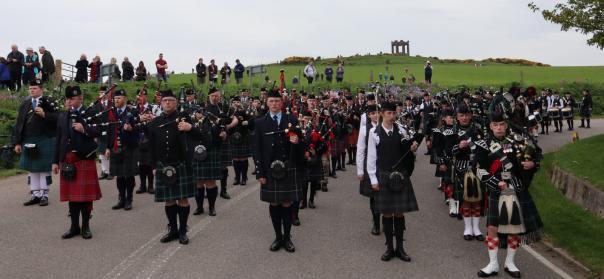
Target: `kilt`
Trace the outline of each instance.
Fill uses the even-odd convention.
[[[116,154],[111,151],[110,160],[110,174],[113,176],[134,176],[138,175],[139,170],[138,165],[138,159],[139,155],[138,148],[123,148],[121,154]]]
[[[69,181],[60,176],[60,201],[82,202],[86,202],[98,200],[102,197],[102,195],[97,174],[96,161],[94,160],[80,160],[74,152],[69,152],[65,158],[65,162],[74,164],[76,169],[75,179],[73,181]]]
[[[375,196],[375,208],[377,213],[384,214],[397,214],[418,211],[418,205],[413,188],[409,182],[410,187],[404,187],[402,191],[398,192],[393,192],[387,187],[381,187]],[[380,181],[386,181],[389,174],[388,172],[380,172],[378,178],[379,184],[384,184]],[[408,176],[406,179],[410,179]]]
[[[330,153],[332,157],[339,156],[344,152],[346,151],[346,143],[345,139],[337,140],[339,139],[335,139],[330,142],[332,143],[331,146]]]
[[[356,129],[353,129],[352,133],[348,135],[348,142],[349,146],[356,146],[359,134],[359,130],[355,128]]]
[[[221,171],[222,167],[219,160],[219,150],[213,146],[213,149],[207,151],[207,158],[203,161],[199,161],[194,159],[192,163],[193,176],[197,181],[204,180],[217,180],[221,179],[222,175]]]
[[[287,176],[280,180],[275,180],[270,173],[267,176],[267,183],[260,186],[260,199],[263,201],[272,203],[295,202],[302,200],[302,191],[304,180],[304,171],[298,168],[287,166]]]
[[[50,172],[52,168],[52,162],[54,154],[55,141],[55,137],[28,137],[24,139],[20,156],[19,168],[26,170],[30,172]],[[33,159],[28,158],[24,151],[25,149],[24,145],[29,143],[37,144],[36,145],[38,152],[37,158]]]
[[[369,176],[365,173],[364,178],[359,184],[359,192],[362,196],[369,197],[375,197],[377,192],[372,189],[370,180]]]
[[[250,143],[248,140],[247,136],[243,136],[242,140],[238,141],[240,142],[234,143],[237,142],[230,137],[229,136],[229,141],[228,146],[232,147],[231,148],[231,154],[232,158],[247,158],[251,156],[251,152]]]
[[[147,151],[143,151],[139,149],[139,154],[138,152],[139,157],[138,164],[139,166],[146,165],[148,166],[151,165],[151,158],[150,151],[146,150]]]
[[[229,166],[232,166],[232,146],[228,142],[223,142],[223,143],[219,148],[219,160],[220,166],[221,168],[225,168]]]
[[[580,117],[583,118],[590,118],[591,116],[591,111],[588,109],[581,109],[580,112]]]
[[[317,158],[317,162],[308,162],[305,169],[306,171],[306,181],[319,181],[323,179],[323,168],[321,158],[319,158],[321,157]]]
[[[107,148],[106,140],[102,140],[99,138],[98,138],[95,140],[97,144],[97,152],[104,154]]]
[[[340,153],[342,153],[346,152],[346,151],[349,146],[349,141],[348,143],[349,137],[350,136],[346,135],[340,141],[339,139],[340,149]]]
[[[196,191],[196,184],[192,175],[191,170],[187,169],[184,163],[179,163],[175,166],[177,171],[178,177],[178,184],[171,187],[165,184],[162,180],[162,175],[156,175],[155,182],[155,202],[163,202],[176,200],[188,198],[194,196]],[[160,171],[165,165],[160,162],[157,162],[157,171]]]

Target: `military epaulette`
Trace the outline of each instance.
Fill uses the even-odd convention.
[[[454,134],[454,130],[451,128],[447,129],[446,128],[443,132],[442,130],[442,134],[446,136],[449,136]]]
[[[474,143],[478,146],[479,146],[484,149],[487,150],[489,150],[488,146],[485,140],[483,139],[481,140],[475,141]]]
[[[442,133],[441,128],[432,128],[432,132],[435,133]]]

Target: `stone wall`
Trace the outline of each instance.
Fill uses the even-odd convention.
[[[604,192],[582,179],[576,177],[567,171],[561,169],[556,165],[554,165],[550,173],[550,179],[553,186],[557,189],[567,198],[576,203],[585,209],[594,213],[604,219]]]

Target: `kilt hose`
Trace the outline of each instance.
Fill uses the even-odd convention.
[[[75,153],[71,152],[66,154],[64,163],[60,163],[60,167],[65,163],[73,164],[75,165],[76,173],[75,177],[72,181],[66,180],[62,175],[60,178],[60,201],[79,202],[88,202],[98,200],[102,197],[102,195],[97,174],[96,162],[94,159],[90,160],[80,160]]]
[[[24,139],[22,146],[22,151],[20,157],[19,168],[31,172],[50,172],[52,168],[52,162],[54,153],[55,141],[55,137],[28,137]],[[27,144],[36,144],[36,154],[30,157],[25,146]]]
[[[207,158],[203,161],[193,160],[192,165],[193,176],[196,181],[207,180],[217,180],[221,179],[222,175],[222,166],[220,160],[220,151],[215,147],[211,147],[212,149],[207,151]]]
[[[381,182],[383,181],[387,181],[389,173],[387,172],[380,172],[378,176],[378,181],[381,186],[375,197],[375,208],[377,213],[384,214],[398,214],[416,211],[419,210],[413,187],[409,181],[409,187],[404,187],[400,192],[393,192],[388,187],[383,186],[387,184]],[[408,176],[404,179],[410,179]]]
[[[155,202],[162,202],[171,201],[193,197],[195,196],[196,188],[195,178],[194,177],[191,170],[186,167],[184,163],[170,164],[170,165],[176,168],[178,182],[176,184],[171,186],[166,184],[163,180],[163,176],[158,173],[156,173],[155,186]],[[166,166],[160,162],[157,162],[157,168],[155,172],[159,172]]]
[[[117,177],[120,176],[134,176],[138,175],[139,171],[138,164],[139,159],[139,155],[138,148],[123,148],[122,152],[118,154],[114,153],[111,149],[110,160],[110,174]]]
[[[542,230],[543,224],[534,202],[528,190],[516,191],[516,193],[521,209],[523,223],[526,229],[526,233],[519,235],[521,238],[521,243],[525,245],[540,241],[542,237]],[[488,196],[488,207],[486,212],[487,226],[493,226],[498,227],[499,223],[499,209],[498,207],[500,192],[489,191]],[[507,249],[507,237],[503,237],[506,235],[500,234],[500,243],[499,247],[503,249]]]
[[[302,200],[302,192],[305,173],[304,169],[287,166],[287,174],[283,179],[277,180],[269,173],[267,176],[267,183],[260,186],[260,199],[265,202],[273,203],[296,202]]]

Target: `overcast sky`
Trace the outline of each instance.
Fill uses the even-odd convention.
[[[163,52],[171,70],[178,72],[190,72],[200,56],[207,62],[214,57],[220,66],[226,60],[232,65],[237,57],[246,65],[275,62],[291,55],[329,57],[390,51],[390,41],[400,39],[411,40],[410,50],[412,55],[436,56],[442,58],[482,58],[496,57],[524,58],[554,65],[604,65],[604,52],[596,47],[586,45],[586,37],[573,31],[561,32],[559,26],[545,21],[542,16],[529,11],[526,0],[374,0],[370,1],[350,0],[307,0],[303,1],[239,0],[212,1],[202,0],[148,0],[144,1],[118,0],[93,1],[85,0],[30,0],[12,2],[12,12],[4,12],[0,47],[7,49],[2,55],[9,53],[11,43],[17,43],[22,51],[28,46],[37,47],[44,44],[56,58],[73,64],[83,52],[91,59],[97,53],[106,64],[113,57],[117,57],[119,62],[126,55],[135,63],[143,59],[149,70],[159,52]],[[537,4],[552,7],[552,1],[536,0]]]

